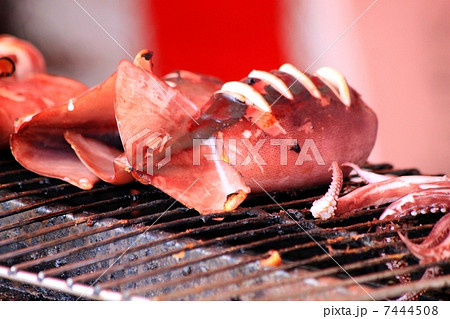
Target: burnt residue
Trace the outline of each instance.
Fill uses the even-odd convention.
[[[245,83],[249,85],[252,85],[256,83],[258,81],[254,78],[245,78],[243,81],[243,83]]]
[[[298,143],[296,142],[298,141],[296,141],[294,146],[291,146],[290,149],[291,150],[297,153],[300,153],[301,151],[301,149]]]
[[[141,55],[145,60],[150,61],[152,59],[153,55],[153,51],[148,51],[148,52]]]

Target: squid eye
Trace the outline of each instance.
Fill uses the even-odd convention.
[[[144,49],[139,52],[135,57],[134,61],[134,65],[135,65],[142,68],[143,70],[151,72],[153,67],[152,59],[153,55],[153,52],[147,49]]]
[[[12,59],[8,57],[0,57],[0,78],[5,77],[9,77],[13,75],[15,71],[15,65]]]
[[[148,61],[152,59],[153,55],[153,51],[149,51],[141,55],[144,59]]]

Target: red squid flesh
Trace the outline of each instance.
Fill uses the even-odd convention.
[[[99,178],[109,182],[126,182],[132,176],[143,183],[152,184],[187,206],[204,214],[235,209],[250,192],[279,191],[316,186],[329,182],[328,166],[334,161],[341,163],[349,161],[361,164],[365,162],[374,145],[377,128],[376,115],[361,99],[359,94],[351,88],[340,73],[330,68],[319,69],[316,75],[304,74],[291,65],[285,64],[278,70],[267,72],[254,70],[243,80],[224,83],[216,78],[184,71],[175,72],[160,78],[152,72],[152,53],[143,49],[133,63],[122,60],[116,73],[103,83],[76,98],[26,119],[11,138],[11,145],[15,158],[27,168],[40,174],[60,178],[85,189],[91,188]],[[121,155],[122,149],[117,143],[117,131],[125,154]],[[119,174],[128,176],[124,179],[116,178]]]
[[[59,104],[79,94],[87,89],[85,85],[77,81],[68,78],[50,75],[45,73],[45,66],[43,58],[37,49],[27,42],[10,36],[4,35],[0,37],[0,149],[8,147],[10,135],[14,132],[14,127],[15,123],[19,118],[40,112],[48,108]]]

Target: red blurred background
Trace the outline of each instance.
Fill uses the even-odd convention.
[[[268,70],[277,68],[286,60],[280,46],[280,21],[281,17],[280,2],[269,0],[238,0],[216,1],[201,0],[195,1],[172,0],[168,1],[152,0],[148,8],[148,28],[154,28],[156,32],[154,40],[158,49],[155,66],[157,71],[164,74],[179,68],[207,74],[212,74],[225,80],[239,79],[244,76],[245,72],[252,69],[259,69]]]

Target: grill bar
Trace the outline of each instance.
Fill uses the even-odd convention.
[[[448,260],[447,262],[432,262],[422,265],[416,265],[410,266],[400,269],[392,270],[388,270],[380,272],[373,274],[362,276],[354,276],[353,278],[344,280],[338,284],[332,284],[325,287],[319,287],[308,289],[306,289],[300,293],[302,294],[312,294],[335,288],[348,286],[353,285],[355,281],[361,284],[368,283],[382,279],[392,278],[396,276],[410,273],[414,273],[420,271],[425,271],[425,269],[434,266],[445,266],[450,264]],[[296,298],[299,296],[297,292],[294,296],[292,293],[286,293],[286,294],[278,296],[282,299],[287,299]]]
[[[5,217],[27,211],[28,210],[46,205],[57,202],[61,200],[67,200],[86,195],[84,192],[79,192],[60,196],[45,200],[40,201],[24,206],[11,210],[7,211],[0,215],[0,218]],[[14,198],[10,198],[6,200],[14,199],[30,195],[39,194],[43,194],[38,190],[29,191],[28,195],[19,194]],[[97,190],[91,191],[91,195],[108,190],[106,189],[95,189]],[[61,187],[59,186],[52,189],[62,190],[68,188],[65,184],[65,187]],[[0,229],[3,230],[5,229]]]
[[[94,208],[99,206],[111,204],[125,200],[129,196],[124,194],[124,196],[91,203],[68,208],[61,209],[56,211],[31,218],[23,219],[13,223],[8,224],[0,228],[0,231],[11,229],[33,223],[46,220],[66,214],[71,214],[89,208]],[[36,232],[26,234],[25,236],[13,238],[9,240],[0,241],[0,247],[13,242],[45,234],[62,228],[71,226],[75,223],[79,224],[87,221],[93,222],[97,220],[112,217],[134,210],[131,207],[126,209],[120,209],[97,215],[88,217],[81,217],[76,221],[72,221],[57,225],[60,227],[54,229],[50,227],[36,231]],[[90,195],[94,195],[95,193],[91,191]],[[26,211],[22,206],[21,210]]]
[[[7,172],[0,172],[0,177],[3,177],[7,176],[20,174],[22,173],[26,173],[27,171],[26,169],[22,168],[18,168],[18,169],[6,171]]]
[[[88,236],[111,230],[115,228],[122,227],[128,224],[128,221],[121,220],[107,226],[98,227],[80,234],[81,235],[76,234],[62,238],[57,239],[33,246],[25,248],[4,254],[0,256],[0,261],[3,261],[7,259],[14,258],[39,250],[54,246],[71,241],[76,240],[80,236]]]
[[[56,260],[57,259],[69,256],[80,252],[84,250],[97,248],[98,247],[119,241],[120,240],[135,236],[141,234],[150,228],[146,227],[144,228],[136,229],[136,230],[125,233],[116,237],[112,237],[107,239],[103,241],[91,243],[88,247],[86,246],[81,246],[70,249],[59,253],[55,255],[48,255],[39,259],[35,259],[17,264],[13,266],[15,269],[20,270],[26,269],[40,264]]]
[[[248,265],[248,264],[257,262],[261,258],[258,256],[254,256],[248,260],[234,264],[216,268],[210,271],[203,273],[199,273],[189,276],[189,278],[185,277],[181,277],[174,280],[160,283],[138,289],[134,289],[127,292],[131,296],[138,295],[152,291],[164,290],[170,287],[182,284],[189,280],[194,280],[211,276],[219,273],[226,272]],[[170,296],[172,298],[178,299],[187,295],[194,294],[196,293],[198,289],[194,289],[192,290],[186,290],[181,293],[171,293]],[[218,288],[218,287],[213,285],[213,287],[202,286],[202,291]],[[165,299],[165,295],[159,295],[157,299],[161,300]],[[107,286],[99,285],[102,288]],[[239,282],[244,278],[240,278]],[[260,276],[264,273],[259,273]]]
[[[3,189],[13,188],[14,187],[27,185],[39,183],[44,183],[47,179],[48,178],[40,177],[35,177],[37,178],[33,178],[23,181],[17,181],[15,182],[7,183],[0,185],[0,190]],[[1,162],[0,165],[1,167]]]
[[[291,262],[281,266],[272,268],[261,269],[261,271],[255,273],[244,277],[238,277],[228,281],[224,281],[220,283],[214,283],[200,288],[202,289],[211,290],[240,283],[244,280],[248,280],[256,278],[281,270],[291,270],[295,268],[307,265],[314,262],[322,262],[330,258],[326,255],[319,256],[315,256],[296,262]],[[407,252],[398,254],[375,258],[370,260],[368,260],[363,263],[360,262],[352,264],[347,264],[343,267],[348,271],[355,269],[363,268],[382,263],[383,261],[387,262],[395,257],[399,259],[409,255]],[[297,279],[302,280],[309,278],[319,277],[336,274],[343,271],[340,267],[335,267],[333,268],[328,268],[325,270],[309,273]],[[169,299],[176,299],[191,294],[199,293],[199,288],[191,290],[187,290],[180,293],[170,294]],[[260,288],[271,288],[275,285],[288,284],[293,280],[290,278],[285,281],[281,279],[275,283],[269,283]],[[343,251],[330,255],[335,258],[344,255]],[[256,292],[250,289],[246,291],[240,291],[243,293]],[[359,253],[362,251],[356,249],[352,253]]]
[[[163,273],[163,272],[185,267],[199,262],[218,257],[224,253],[222,252],[217,254],[204,257],[186,262],[182,262],[172,266],[161,269],[154,270],[136,275],[130,277],[108,282],[108,283],[99,285],[100,288],[109,288],[126,283],[131,280],[133,281]],[[200,245],[173,250],[161,255],[152,256],[129,263],[125,266],[133,266],[163,258],[182,252],[209,245],[210,243],[205,242]],[[264,239],[264,240],[250,244],[240,246],[236,246],[228,250],[225,250],[226,253],[234,252],[239,250],[252,248],[258,245],[265,244],[272,239]],[[103,269],[98,271],[99,272],[90,273],[73,278],[75,282],[83,282],[97,277],[104,273]],[[297,250],[303,248],[311,247],[316,245],[316,243],[312,242],[305,245],[293,247],[285,250],[285,252],[292,250]],[[123,269],[123,265],[116,265],[108,269],[109,273]],[[352,253],[359,254],[365,249],[355,249]],[[251,261],[254,261],[266,258],[269,255],[263,255]],[[312,262],[317,261],[317,257],[313,257],[307,262]],[[343,253],[331,254],[334,258]],[[304,232],[293,235],[305,236]],[[383,247],[388,245],[386,242],[378,246]],[[276,237],[277,240],[282,240],[285,238]],[[326,255],[323,255],[324,259],[330,258]],[[215,240],[224,240],[224,238],[218,238]],[[324,242],[318,242],[323,246]],[[346,255],[351,254],[347,250]],[[296,265],[300,267],[300,263]],[[302,265],[307,264],[303,262]],[[286,268],[293,268],[291,266]],[[213,286],[212,288],[218,288]],[[140,291],[146,291],[145,289]]]
[[[450,275],[446,275],[431,279],[426,279],[392,287],[381,288],[377,290],[372,293],[372,297],[377,300],[380,300],[389,298],[393,298],[400,295],[413,291],[419,291],[429,289],[438,289],[445,288],[450,286]],[[364,300],[367,298],[362,298],[357,300]]]
[[[324,221],[311,219],[308,208],[326,189],[272,194],[288,213],[280,212],[280,207],[265,195],[251,195],[237,211],[203,216],[178,204],[170,210],[173,200],[152,187],[135,183],[124,186],[101,185],[89,191],[81,191],[70,185],[37,176],[23,169],[7,153],[0,162],[0,277],[89,299],[115,300],[124,299],[204,300],[241,299],[263,300],[272,299],[322,299],[371,300],[364,290],[376,299],[396,298],[409,289],[437,289],[430,295],[449,300],[448,290],[449,262],[420,265],[399,239],[396,230],[390,223],[397,224],[414,242],[422,242],[442,214],[407,217],[388,222],[377,220],[384,208],[370,209],[350,216]],[[427,280],[417,280],[426,268],[438,264],[445,269],[443,277]],[[277,251],[282,257],[281,266],[263,266],[262,261],[271,255],[271,250]],[[371,168],[387,173],[418,174],[413,170],[394,171],[389,165],[379,165]],[[392,271],[387,269],[385,264],[396,260],[406,260],[410,266]],[[412,283],[403,286],[397,282],[396,275],[412,273]],[[345,181],[346,191],[361,186],[358,182]],[[357,287],[339,265],[352,275],[364,288]],[[309,232],[302,232],[298,224]],[[331,255],[340,265],[331,260]],[[6,283],[0,280],[0,287]],[[432,298],[425,294],[422,298]],[[326,253],[317,244],[321,245]]]
[[[193,230],[190,230],[180,233],[169,235],[167,237],[147,243],[142,244],[137,246],[130,246],[123,249],[123,250],[104,255],[95,259],[91,259],[87,261],[82,261],[78,263],[72,265],[68,265],[68,267],[63,267],[49,271],[44,272],[45,276],[53,276],[62,272],[71,270],[91,264],[118,257],[126,252],[129,253],[148,248],[162,243],[198,233],[200,233],[203,231],[210,231],[215,229],[212,227],[208,227],[206,228],[201,228]],[[152,230],[161,229],[170,226],[168,222],[167,224],[156,225],[152,226]],[[99,273],[89,275],[93,276],[98,275],[103,271],[99,271]],[[178,224],[179,220],[175,222],[171,222],[171,224]],[[180,252],[180,250],[171,252],[171,254],[175,253]],[[151,258],[155,258],[157,256],[151,256]],[[118,270],[121,269],[117,266]],[[140,263],[143,260],[139,260]]]
[[[21,271],[11,274],[7,268],[0,266],[0,278],[3,278],[40,287],[48,288],[82,297],[85,297],[96,300],[106,300],[113,301],[122,300],[122,294],[112,291],[105,291],[97,292],[94,288],[84,285],[77,284],[79,285],[68,286],[65,281],[53,278],[47,278],[40,280],[36,274]],[[134,297],[130,300],[145,300],[145,298]]]
[[[110,238],[101,242],[95,242],[88,245],[83,246],[79,247],[53,255],[46,256],[41,258],[15,265],[18,269],[22,269],[37,265],[41,263],[46,262],[52,261],[69,255],[75,253],[91,249],[112,243],[127,238],[144,233],[151,228],[150,226],[146,226],[115,237],[114,238]],[[96,262],[105,260],[113,258],[126,252],[132,252],[139,249],[148,248],[148,244],[147,246],[133,247],[115,253],[109,256],[104,256],[102,260],[96,260]],[[196,231],[185,232],[172,237],[172,240],[180,237],[185,236],[190,233],[199,233],[198,229],[194,230]],[[158,242],[152,242],[153,245],[158,244]],[[212,230],[209,227],[208,231]],[[161,239],[160,243],[164,241]]]
[[[39,194],[46,193],[54,191],[60,191],[69,188],[74,187],[68,184],[61,184],[59,185],[50,186],[42,190],[43,189],[38,189],[26,191],[20,193],[8,195],[9,196],[4,196],[0,199],[0,203],[3,202],[15,199],[21,198],[27,196]],[[0,215],[0,217],[5,217],[5,215]],[[45,201],[44,203],[41,204],[45,204]]]
[[[183,247],[176,249],[157,255],[148,256],[144,258],[128,263],[126,267],[139,265],[161,259],[184,252],[213,245],[217,242],[215,239],[202,242],[194,246]],[[226,253],[230,253],[257,245],[254,243],[250,245],[242,245],[229,248],[225,248],[223,252],[222,252],[201,257],[197,259],[186,262],[179,263],[173,266],[165,267],[163,271],[173,270],[175,268],[182,268],[189,265],[217,257],[222,256],[224,251]],[[99,271],[75,277],[74,280],[81,281],[86,281],[97,277],[104,273],[101,269]],[[124,265],[116,265],[111,267],[108,271],[111,272],[123,270]],[[140,279],[148,277],[148,273],[141,273],[141,274],[133,276],[133,278],[126,278],[133,280]],[[134,250],[139,250],[150,247],[146,244],[141,246],[133,247]],[[160,274],[161,270],[153,272]],[[225,240],[225,238],[217,238],[221,240]],[[104,285],[109,287],[109,284]],[[162,241],[156,243],[160,243]]]

